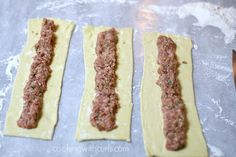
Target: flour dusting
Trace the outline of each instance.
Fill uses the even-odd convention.
[[[221,30],[221,32],[225,35],[224,40],[226,44],[228,44],[232,42],[235,38],[236,34],[236,9],[232,7],[228,8],[221,7],[221,6],[205,2],[198,2],[194,3],[189,3],[182,5],[178,7],[174,6],[158,6],[150,5],[149,8],[162,15],[176,15],[180,18],[182,19],[191,16],[195,17],[198,20],[193,25],[202,27],[211,26],[215,27]]]
[[[51,1],[45,2],[41,5],[38,5],[36,9],[37,10],[47,9],[52,10],[61,9],[72,5],[79,4],[82,2],[79,0],[69,0],[65,1],[59,0],[54,0],[56,1]]]
[[[196,51],[198,49],[198,45],[196,44],[194,44],[193,47]]]
[[[223,110],[220,104],[220,100],[217,100],[213,98],[211,100],[216,107],[218,108],[218,112],[216,116],[217,116],[221,115]]]
[[[112,3],[129,4],[134,4],[139,2],[135,0],[65,0],[67,1],[63,0],[53,0],[55,1],[50,1],[39,4],[36,8],[36,10],[48,9],[52,11],[55,10],[62,9],[67,7],[76,5],[80,4],[93,3],[99,2],[108,3]]]
[[[217,118],[221,120],[226,124],[232,127],[236,128],[236,122],[235,122],[229,118],[223,115],[222,112],[223,114],[223,109],[220,103],[220,100],[218,99],[211,98],[211,102],[217,107],[218,111],[215,115],[215,118]]]
[[[213,79],[218,81],[226,85],[226,86],[230,86],[231,85],[232,71],[231,66],[227,65],[229,64],[224,64],[228,62],[228,57],[225,55],[205,55],[203,59],[199,62],[204,66],[205,66],[203,75],[207,77],[208,78],[213,78]],[[215,64],[217,63],[223,63],[221,64]]]
[[[6,66],[5,71],[6,77],[7,75],[7,80],[8,80],[3,86],[0,90],[0,112],[2,109],[3,105],[5,98],[5,97],[11,86],[13,81],[13,71],[17,69],[18,65],[18,61],[19,55],[15,55],[17,56],[11,56],[8,58],[0,61],[0,64],[4,66]]]
[[[226,124],[235,128],[236,128],[236,123],[232,120],[224,116],[218,116],[218,118],[224,122]]]
[[[231,70],[232,72],[231,67],[219,65],[217,65],[213,62],[205,61],[203,60],[201,61],[203,65],[207,66],[208,68],[212,68],[212,69],[221,71],[222,72],[231,72]]]
[[[221,149],[217,148],[219,147],[213,146],[215,145],[208,144],[209,149],[211,153],[210,157],[224,157],[225,156]]]
[[[19,56],[17,55],[15,56],[10,56],[7,60],[7,66],[5,72],[5,73],[8,77],[9,80],[12,81],[13,75],[12,70],[16,69],[18,66],[18,62]]]

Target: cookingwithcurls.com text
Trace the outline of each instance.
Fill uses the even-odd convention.
[[[129,147],[121,145],[115,145],[117,146],[106,144],[108,145],[97,145],[93,144],[84,146],[71,146],[67,144],[63,146],[53,146],[52,151],[60,153],[67,152],[79,152],[84,153],[88,152],[103,153],[110,153],[108,152],[117,153],[127,152],[129,151]]]

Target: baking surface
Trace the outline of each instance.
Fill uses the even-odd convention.
[[[142,32],[151,31],[189,36],[192,38],[194,46],[192,51],[193,63],[193,75],[196,103],[204,133],[209,149],[210,156],[215,157],[233,157],[236,152],[235,148],[236,142],[236,94],[233,81],[231,61],[231,50],[236,47],[235,43],[236,25],[236,4],[235,0],[209,0],[208,3],[198,0],[183,0],[179,1],[173,0],[115,0],[90,0],[69,0],[65,1],[61,0],[55,0],[50,2],[46,0],[26,0],[18,1],[10,0],[8,1],[2,1],[0,7],[0,44],[1,49],[0,58],[0,152],[1,156],[23,156],[28,157],[36,154],[40,156],[116,156],[133,156],[141,157],[145,156],[142,137],[140,113],[140,100],[139,96],[141,79],[143,67],[143,50],[141,42],[141,38]],[[124,27],[134,27],[134,68],[133,91],[133,106],[131,136],[131,143],[105,140],[81,142],[75,140],[75,134],[80,102],[84,86],[84,64],[82,48],[82,27],[86,25]],[[59,106],[59,120],[55,129],[55,133],[52,141],[46,141],[26,138],[12,137],[4,137],[2,134],[7,110],[18,63],[18,54],[22,51],[23,45],[26,41],[27,20],[35,17],[52,17],[66,19],[70,20],[76,23],[76,28],[72,36],[63,82],[62,94]]]

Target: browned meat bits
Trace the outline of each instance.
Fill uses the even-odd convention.
[[[31,128],[36,128],[41,115],[41,113],[43,102],[43,97],[44,93],[47,89],[47,82],[50,76],[51,72],[50,64],[51,64],[54,54],[55,37],[54,32],[56,31],[56,27],[53,20],[43,19],[41,31],[40,38],[38,42],[35,46],[36,51],[36,55],[33,60],[33,63],[31,64],[30,73],[28,80],[25,87],[24,88],[24,96],[23,94],[24,105],[23,110],[19,119],[17,122],[17,125],[22,128],[33,129]]]
[[[178,71],[178,66],[179,64],[175,54],[176,50],[176,45],[172,39],[165,36],[159,36],[157,40],[157,46],[159,52],[157,62],[159,65],[158,73],[160,74],[157,84],[162,88],[162,94],[161,98],[162,102],[162,108],[164,123],[164,134],[166,138],[166,148],[169,150],[178,150],[185,147],[186,141],[187,122],[185,110],[185,106],[183,101],[181,98],[181,89],[179,80],[177,79]]]
[[[116,52],[117,50],[116,46],[118,41],[117,31],[113,28],[106,31],[99,33],[97,38],[96,51],[97,57],[95,61],[94,66],[96,72],[95,83],[95,87],[96,95],[93,101],[93,105],[92,112],[90,116],[90,123],[95,127],[101,131],[106,130],[104,131],[109,131],[117,127],[116,124],[116,114],[119,107],[118,96],[115,90],[117,77],[116,75],[117,63],[117,56]]]

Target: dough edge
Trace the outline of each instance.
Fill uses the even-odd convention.
[[[192,43],[190,38],[180,36],[165,34],[151,32],[143,34],[144,58],[144,68],[141,89],[141,115],[144,145],[147,156],[174,157],[208,157],[207,147],[203,136],[201,127],[195,103],[192,75],[192,60],[191,55]],[[182,88],[182,97],[184,101],[187,111],[187,115],[188,121],[189,126],[187,134],[187,144],[185,148],[181,150],[177,151],[170,151],[166,150],[165,145],[165,140],[163,130],[162,131],[163,125],[162,114],[160,106],[161,104],[161,89],[155,83],[159,77],[157,73],[158,66],[156,62],[157,58],[158,50],[157,51],[156,41],[159,35],[164,35],[172,38],[172,40],[176,43],[177,47],[176,55],[177,55],[180,64],[179,69],[179,75],[178,75]],[[187,61],[187,64],[181,64],[182,61]],[[148,114],[150,113],[161,113],[159,114]],[[149,83],[153,81],[153,84]]]
[[[25,129],[18,127],[16,123],[22,111],[23,107],[23,98],[22,100],[23,93],[23,89],[28,78],[30,70],[30,66],[33,61],[33,57],[36,53],[34,47],[39,39],[42,22],[42,18],[38,18],[36,19],[29,19],[28,24],[27,33],[28,31],[26,44],[19,58],[19,64],[16,76],[14,83],[9,107],[7,113],[5,126],[4,131],[4,135],[13,136],[17,136],[34,138],[38,139],[51,140],[54,132],[54,128],[57,122],[58,107],[61,93],[62,80],[63,78],[65,65],[67,57],[71,36],[75,25],[71,22],[60,19],[54,18],[47,18],[53,20],[58,26],[57,30],[55,33],[57,38],[55,48],[55,55],[52,62],[50,66],[52,69],[51,77],[49,79],[47,83],[47,90],[44,95],[42,114],[38,124],[37,128],[31,129]]]

